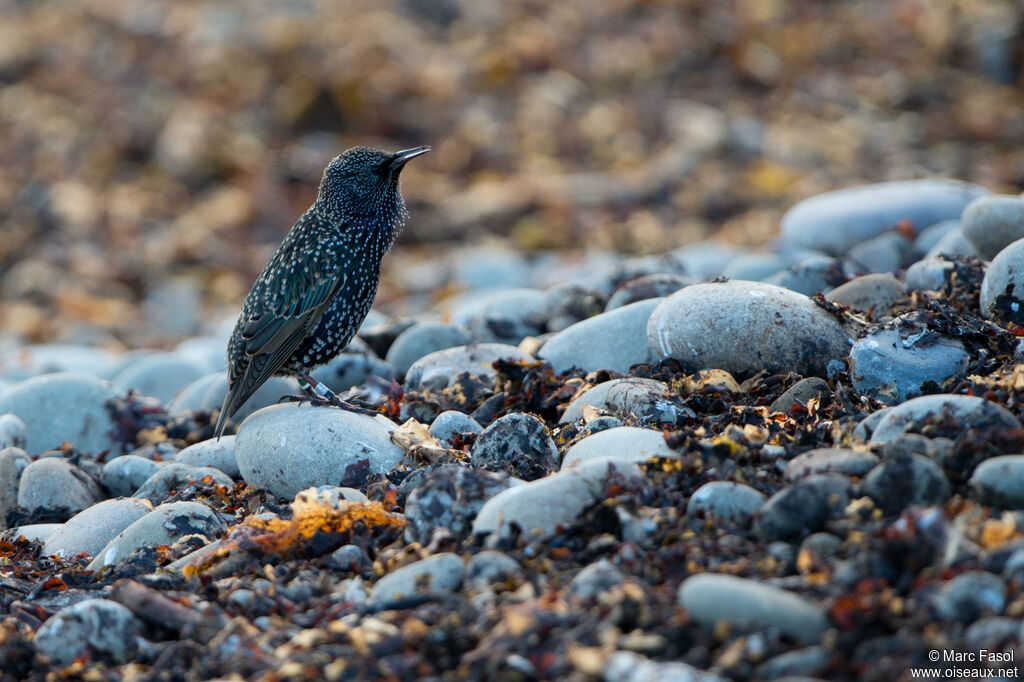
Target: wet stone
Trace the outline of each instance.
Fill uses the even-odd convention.
[[[23,470],[18,487],[18,506],[29,510],[63,508],[73,513],[86,509],[102,499],[102,494],[98,485],[85,471],[65,460],[55,457],[45,457],[32,462]]]
[[[957,576],[945,584],[932,603],[939,617],[966,623],[974,622],[981,615],[1001,615],[1006,605],[1006,585],[1000,577],[983,571],[970,571]]]
[[[921,455],[903,453],[887,459],[868,473],[863,482],[864,493],[871,497],[886,514],[895,514],[910,506],[941,504],[951,496],[951,486],[940,468],[931,460]]]
[[[949,418],[978,429],[997,428],[1021,428],[1020,422],[1006,409],[995,403],[976,396],[948,394],[938,394],[914,398],[885,411],[880,417],[875,417],[874,427],[870,432],[870,443],[886,443],[904,433],[918,431],[927,423],[943,418]]]
[[[107,599],[90,599],[62,609],[48,619],[35,634],[34,643],[37,651],[59,666],[68,666],[77,658],[107,661],[114,664],[122,664],[136,657],[141,628],[131,611],[118,603]]]
[[[490,424],[475,441],[470,451],[472,466],[493,471],[505,471],[524,480],[534,480],[558,468],[559,458],[557,449],[551,438],[547,427],[541,420],[529,414],[515,413],[503,417]]]
[[[443,466],[427,475],[408,496],[405,507],[406,526],[405,535],[407,541],[428,544],[432,533],[438,527],[448,528],[458,538],[469,536],[474,518],[487,500],[509,487],[510,482],[507,476],[477,469],[469,469],[460,465],[451,464]]]

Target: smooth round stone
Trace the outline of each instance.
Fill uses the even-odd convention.
[[[851,482],[845,476],[829,473],[812,475],[790,484],[773,495],[760,509],[754,525],[755,534],[764,542],[781,541],[790,541],[822,529],[828,518],[840,516],[851,495]]]
[[[28,510],[65,508],[72,512],[78,512],[91,506],[103,498],[98,485],[85,471],[65,460],[55,457],[46,457],[32,462],[23,470],[18,487],[18,506]]]
[[[16,415],[11,413],[0,415],[0,450],[11,447],[18,448],[24,450],[27,442],[27,427],[24,421]]]
[[[485,502],[492,497],[510,486],[510,479],[506,476],[478,469],[470,469],[460,465],[452,464],[443,466],[425,475],[425,480],[414,488],[407,498],[404,511],[406,522],[405,537],[407,542],[418,542],[427,546],[434,530],[440,527],[446,528],[459,538],[467,537],[471,531],[473,520]]]
[[[1019,324],[1024,322],[1024,238],[1010,244],[997,254],[987,268],[980,291],[980,307],[982,315],[987,318],[1002,322],[1014,322]]]
[[[527,480],[534,480],[558,468],[559,460],[558,450],[551,438],[547,426],[538,418],[526,413],[512,413],[492,422],[477,438],[470,450],[470,461],[472,466],[493,471],[505,471],[517,477]]]
[[[707,627],[713,627],[721,620],[742,629],[752,628],[760,630],[774,628],[804,644],[815,643],[830,625],[823,608],[789,591],[753,580],[723,574],[704,573],[688,577],[679,587],[679,602],[692,618]]]
[[[468,344],[471,340],[468,332],[460,326],[435,322],[424,322],[415,324],[399,334],[388,350],[386,360],[395,370],[399,377],[404,377],[409,368],[419,359],[437,351]]]
[[[580,321],[601,313],[605,308],[607,297],[603,291],[574,282],[560,282],[546,289],[544,295],[544,308],[542,316],[546,321],[546,330],[554,332],[560,331]]]
[[[791,264],[790,260],[777,254],[767,253],[753,253],[739,256],[730,261],[728,265],[722,270],[722,276],[732,279],[752,281],[761,281],[785,269]]]
[[[64,523],[60,529],[46,539],[43,549],[43,554],[70,557],[82,553],[94,556],[106,546],[113,538],[138,519],[153,510],[153,506],[148,500],[135,498],[122,498],[102,501],[80,512]]]
[[[862,477],[880,463],[879,457],[869,452],[838,448],[821,448],[808,451],[792,459],[787,465],[785,471],[785,478],[791,482],[813,474],[828,473],[835,473],[851,476]]]
[[[974,622],[980,615],[989,614],[1000,615],[1006,606],[1006,596],[1007,586],[999,576],[983,571],[970,571],[958,575],[947,583],[932,601],[940,617],[965,623]]]
[[[380,324],[367,327],[363,325],[354,339],[365,343],[368,350],[372,351],[377,357],[385,357],[399,335],[410,328],[424,322],[423,320],[416,319],[409,317],[402,316],[391,318]],[[389,364],[394,364],[388,361]]]
[[[364,384],[372,376],[382,377],[387,380],[393,380],[396,375],[394,368],[388,363],[378,358],[369,351],[353,351],[351,344],[348,351],[341,353],[325,365],[316,369],[312,373],[313,378],[323,383],[336,393],[344,392],[350,388]]]
[[[64,525],[61,523],[42,523],[40,524],[29,524],[17,527],[5,532],[4,535],[12,539],[16,539],[20,537],[31,542],[36,541],[44,543]]]
[[[728,523],[748,523],[752,517],[766,502],[767,496],[748,485],[723,481],[713,481],[703,485],[692,494],[687,504],[687,515],[694,515],[702,513],[712,515],[718,519]]]
[[[979,198],[971,202],[963,211],[961,218],[961,228],[965,236],[977,249],[983,258],[992,259],[1007,246],[1013,242],[1024,238],[1024,196],[994,195]]]
[[[923,455],[903,453],[887,459],[868,473],[863,480],[863,492],[874,500],[879,507],[887,514],[895,514],[910,506],[921,505],[936,505],[944,503],[952,494],[950,483],[937,464]]]
[[[810,646],[780,654],[757,666],[754,671],[755,679],[764,680],[774,680],[778,682],[820,682],[811,676],[824,672],[830,666],[833,655],[831,649],[821,646]]]
[[[86,660],[103,660],[115,664],[125,663],[136,657],[141,628],[131,611],[117,602],[101,598],[83,601],[62,609],[48,619],[35,634],[34,643],[37,652],[59,666],[68,666],[80,657]]]
[[[574,367],[589,371],[604,369],[625,373],[631,366],[652,361],[654,357],[647,341],[647,322],[651,313],[663,299],[655,298],[630,304],[579,322],[552,336],[540,349],[538,357],[550,363],[556,371],[561,372]]]
[[[429,428],[429,433],[440,441],[450,443],[456,434],[478,434],[482,432],[483,428],[478,422],[471,417],[456,410],[448,410],[440,414],[434,419]]]
[[[952,232],[961,232],[961,225],[959,220],[945,220],[919,231],[914,241],[914,249],[921,254],[927,253],[941,241],[943,237]]]
[[[822,405],[831,401],[832,397],[831,389],[825,381],[818,377],[808,377],[797,382],[783,393],[771,404],[769,409],[773,412],[780,412],[784,414],[789,414],[790,410],[798,403],[806,406],[811,399],[818,399]]]
[[[503,552],[492,550],[483,550],[469,558],[465,566],[466,571],[465,576],[467,583],[479,586],[492,584],[516,579],[523,575],[523,570],[515,559]]]
[[[455,347],[431,353],[414,362],[406,374],[405,390],[441,390],[451,385],[460,373],[466,372],[473,376],[480,377],[486,380],[492,379],[497,375],[491,364],[498,360],[506,359],[514,361],[533,362],[535,359],[515,346],[495,343],[481,343]]]
[[[955,229],[942,237],[934,246],[925,253],[925,258],[931,258],[939,256],[945,256],[949,257],[964,256],[980,257],[980,254],[976,248],[966,237],[960,229]]]
[[[117,397],[119,393],[111,383],[85,374],[60,373],[40,376],[18,383],[0,395],[0,413],[14,413],[26,423],[28,436],[25,450],[30,454],[39,454],[49,449],[58,448],[66,441],[85,453],[96,453],[116,448],[111,436],[111,422],[104,405],[107,400]]]
[[[124,368],[111,380],[113,384],[125,391],[135,389],[140,395],[156,397],[162,404],[168,404],[178,391],[204,375],[210,370],[209,366],[199,364],[193,360],[169,352],[149,354]]]
[[[372,562],[366,554],[364,550],[357,545],[353,544],[348,544],[338,548],[328,555],[324,559],[326,565],[332,569],[342,571],[349,571],[357,573],[372,567]]]
[[[610,655],[604,667],[603,682],[729,682],[730,679],[711,672],[704,671],[683,662],[671,661],[654,661],[630,651],[620,650]]]
[[[856,310],[865,312],[872,311],[872,317],[876,319],[885,316],[894,303],[905,296],[905,284],[889,274],[881,273],[874,273],[858,277],[836,288],[825,295],[826,299],[835,302],[840,303]]]
[[[878,329],[858,339],[850,352],[850,373],[853,386],[861,394],[889,404],[900,403],[923,392],[928,381],[940,386],[947,381],[964,374],[970,357],[960,340],[929,331],[924,327],[910,323],[902,324],[897,319],[895,327]]]
[[[575,397],[559,420],[560,424],[573,423],[583,418],[583,406],[590,406],[622,414],[631,414],[641,418],[647,417],[660,421],[675,421],[677,408],[673,404],[673,396],[664,382],[643,378],[630,377],[610,380],[594,386]]]
[[[371,588],[369,599],[370,603],[379,604],[410,596],[422,590],[434,592],[443,591],[453,591],[459,588],[465,574],[465,568],[462,559],[454,553],[447,552],[434,555],[399,568],[384,576]]]
[[[600,559],[582,568],[566,587],[569,593],[580,599],[594,599],[620,584],[626,579],[624,573],[607,559]]]
[[[835,556],[840,552],[842,545],[842,540],[838,537],[830,533],[824,532],[819,532],[811,535],[804,539],[800,546],[800,551],[809,551],[822,558],[830,558]]]
[[[336,484],[343,480],[348,467],[368,459],[370,474],[387,472],[402,459],[404,452],[390,440],[396,425],[383,416],[371,417],[335,408],[320,408],[290,404],[281,404],[265,408],[248,417],[239,428],[235,444],[235,454],[242,478],[251,485],[263,486],[278,496],[290,498],[305,488]]]
[[[101,378],[117,363],[117,355],[109,351],[91,346],[68,344],[40,344],[19,348],[14,358],[6,359],[3,365],[3,377],[14,380],[23,380],[39,375],[57,373],[78,373]]]
[[[939,417],[944,412],[948,412],[951,417],[974,428],[1001,427],[1015,429],[1021,428],[1021,424],[1014,415],[1000,405],[976,396],[945,394],[937,394],[915,398],[887,410],[877,422],[870,436],[870,443],[883,443]]]
[[[161,466],[133,493],[133,497],[143,498],[158,504],[175,491],[181,490],[190,484],[199,481],[208,476],[216,483],[230,488],[234,486],[234,481],[221,470],[210,467],[193,466],[177,462],[171,462]]]
[[[849,336],[838,321],[803,295],[773,285],[751,282],[732,281],[692,285],[666,298],[650,316],[647,331],[651,346],[661,358],[681,360],[698,369],[722,369],[731,373],[755,373],[764,369],[773,373],[794,372],[804,375],[825,376],[829,363],[842,361],[848,353]]]
[[[601,431],[580,440],[569,448],[562,460],[561,469],[565,469],[582,462],[601,457],[615,457],[634,462],[641,462],[653,457],[666,457],[679,458],[679,453],[671,449],[666,443],[662,432],[630,426],[621,426]]]
[[[955,267],[954,263],[942,258],[930,257],[918,261],[910,266],[905,273],[904,277],[908,290],[933,291],[938,291],[943,289]]]
[[[930,226],[945,220],[958,219],[965,206],[974,199],[989,193],[984,188],[959,181],[940,179],[928,179],[882,183],[842,189],[813,196],[800,202],[787,211],[781,222],[782,238],[788,242],[834,255],[844,255],[855,245],[879,235],[906,221],[919,228]]]
[[[698,280],[707,280],[721,275],[726,267],[735,259],[745,254],[744,250],[725,243],[709,240],[686,245],[669,252],[669,256],[683,266],[685,274]]]
[[[187,447],[176,454],[173,459],[179,463],[195,467],[212,467],[222,472],[233,479],[237,479],[240,474],[235,454],[235,444],[236,436],[223,436],[218,439],[214,438],[199,442]]]
[[[458,305],[452,310],[451,319],[453,323],[466,329],[473,339],[480,342],[517,344],[527,336],[534,336],[543,332],[544,292],[537,289],[515,288],[471,294],[470,299]]]
[[[806,296],[811,296],[821,292],[828,292],[837,284],[845,280],[843,273],[843,266],[841,261],[827,256],[810,256],[771,276],[764,278],[765,283],[781,287]]]
[[[0,450],[0,529],[6,528],[6,520],[7,512],[18,505],[18,492],[20,479],[24,469],[29,465],[30,460],[24,450],[14,447],[8,447]]]
[[[695,282],[691,278],[671,273],[657,273],[640,277],[623,283],[610,297],[605,307],[605,313],[637,302],[658,298],[662,298]]]
[[[105,545],[89,564],[88,570],[96,571],[104,567],[118,563],[140,547],[170,545],[180,538],[190,535],[197,534],[211,539],[223,533],[226,527],[224,522],[217,513],[205,505],[197,502],[180,501],[161,505],[132,523]]]
[[[174,354],[191,360],[200,366],[205,366],[210,371],[226,371],[226,351],[227,341],[231,330],[228,330],[228,335],[223,337],[219,336],[202,336],[192,337],[184,340],[175,347]]]
[[[856,245],[851,248],[845,260],[849,267],[858,274],[869,273],[890,273],[901,267],[907,259],[912,247],[912,242],[899,232],[888,232],[867,240]]]
[[[1024,509],[1024,455],[1006,455],[993,457],[984,461],[976,467],[970,480],[970,485],[981,503],[1007,509]]]
[[[169,414],[176,414],[187,410],[200,411],[208,411],[221,408],[228,391],[228,381],[226,372],[220,372],[202,377],[183,389],[168,407]],[[284,395],[302,395],[297,380],[291,377],[282,377],[274,376],[267,380],[239,409],[230,420],[237,425],[250,415],[260,409],[277,404]]]
[[[314,502],[318,504],[341,509],[347,508],[347,504],[351,502],[368,502],[367,496],[359,490],[344,486],[324,485],[299,492],[292,503],[293,512],[298,513],[298,507]]]
[[[129,496],[141,486],[160,469],[161,464],[148,458],[137,455],[127,454],[116,458],[106,463],[103,468],[102,482],[108,491],[115,496]]]

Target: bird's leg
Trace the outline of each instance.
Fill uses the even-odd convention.
[[[312,403],[316,405],[329,405],[352,412],[369,416],[376,416],[378,412],[354,405],[342,399],[327,386],[308,374],[298,378],[299,386],[309,397]]]

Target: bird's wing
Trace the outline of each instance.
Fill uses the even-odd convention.
[[[290,280],[290,285],[275,305],[266,305],[242,322],[241,335],[248,360],[242,373],[233,381],[220,413],[216,429],[217,436],[223,431],[228,416],[232,414],[268,379],[283,365],[317,324],[336,293],[344,286],[346,275],[334,269],[322,271],[309,271],[297,274]]]

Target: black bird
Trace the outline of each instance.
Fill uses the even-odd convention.
[[[313,369],[330,361],[348,345],[366,316],[376,295],[382,258],[390,248],[408,215],[399,190],[399,174],[407,162],[431,149],[425,146],[392,153],[363,147],[352,148],[333,159],[324,171],[317,199],[295,223],[254,284],[245,301],[227,348],[229,390],[217,419],[215,434],[220,437],[230,416],[272,375],[299,376],[300,387],[313,397],[315,391],[337,406],[350,407],[309,375]]]

